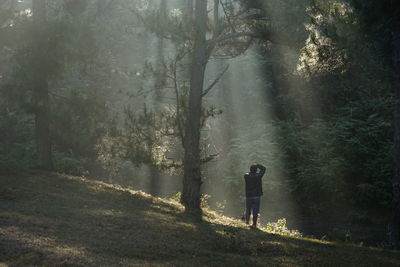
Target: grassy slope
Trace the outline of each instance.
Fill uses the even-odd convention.
[[[183,213],[182,207],[176,202],[152,197],[143,193],[77,177],[58,174],[32,171],[28,173],[0,175],[0,267],[3,262],[12,266],[26,265],[63,266],[90,265],[97,266],[124,265],[219,266],[400,266],[400,253],[376,249],[324,242],[316,240],[291,238],[248,229],[240,222],[210,213],[204,216],[203,222],[199,222],[189,215]]]

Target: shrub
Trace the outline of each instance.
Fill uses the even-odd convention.
[[[55,168],[57,171],[73,175],[82,175],[86,173],[85,165],[86,161],[72,156],[62,152],[57,151],[53,151],[53,157]]]
[[[33,167],[36,163],[35,155],[34,130],[34,122],[33,117],[16,111],[11,111],[4,105],[0,101],[0,107],[2,107],[0,111],[0,169],[5,170],[28,168]]]
[[[280,219],[278,219],[277,222],[270,222],[265,226],[265,230],[270,233],[284,235],[294,237],[300,237],[303,235],[297,230],[289,230],[286,226],[286,219],[284,218]]]

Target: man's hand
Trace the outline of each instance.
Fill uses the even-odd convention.
[[[260,174],[262,176],[263,176],[266,170],[266,167],[260,164],[256,164],[257,168],[260,169],[259,175]]]

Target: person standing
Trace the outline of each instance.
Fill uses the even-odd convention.
[[[250,166],[250,172],[244,175],[245,182],[246,200],[246,211],[245,218],[246,224],[249,224],[250,216],[252,213],[253,217],[253,222],[252,227],[255,228],[257,227],[257,221],[259,213],[260,205],[260,199],[263,194],[262,187],[262,178],[265,173],[266,169],[267,168],[260,164],[255,164]],[[256,171],[259,170],[259,172]]]

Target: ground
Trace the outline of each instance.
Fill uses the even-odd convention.
[[[376,248],[361,247],[356,245],[330,242],[312,239],[291,237],[268,233],[262,230],[250,230],[242,222],[207,211],[200,220],[192,215],[185,213],[181,205],[173,200],[155,198],[142,192],[115,186],[91,179],[54,173],[35,171],[27,171],[9,174],[0,174],[0,266],[178,266],[400,266],[400,253]]]

